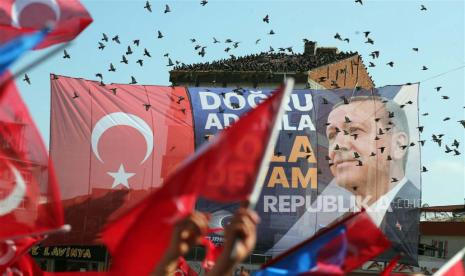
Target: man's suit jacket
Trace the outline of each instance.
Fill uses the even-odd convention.
[[[387,211],[380,226],[383,232],[392,244],[391,248],[375,259],[382,261],[389,261],[400,253],[402,256],[399,262],[404,264],[417,265],[418,263],[417,257],[419,233],[420,207],[420,191],[412,182],[407,181],[392,200],[390,207]]]

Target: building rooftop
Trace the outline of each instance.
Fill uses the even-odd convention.
[[[337,48],[331,47],[316,47],[316,42],[305,40],[304,53],[294,53],[292,47],[285,48],[271,49],[267,52],[262,52],[258,54],[254,54],[238,57],[231,55],[231,58],[208,62],[191,64],[183,64],[175,66],[173,71],[236,71],[275,72],[306,72],[310,70],[321,66],[326,65],[357,55],[357,52],[339,52]]]

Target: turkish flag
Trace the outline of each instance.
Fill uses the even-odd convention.
[[[40,268],[29,254],[25,254],[21,256],[21,258],[5,270],[4,274],[1,275],[10,276],[14,276],[18,275],[27,276],[39,276],[44,275],[43,271]]]
[[[255,183],[262,160],[269,160],[265,154],[281,103],[284,93],[284,89],[280,89],[264,102],[249,112],[229,128],[220,133],[216,137],[183,163],[177,170],[170,175],[161,189],[153,192],[143,201],[119,219],[109,224],[103,232],[103,240],[112,255],[112,264],[111,271],[123,275],[147,275],[153,270],[168,247],[175,223],[193,210],[196,199],[200,196],[207,199],[229,202],[247,199]]]
[[[192,113],[186,89],[182,87],[153,86],[114,84],[103,86],[98,82],[60,76],[51,78],[52,99],[51,108],[51,136],[50,151],[61,187],[66,222],[71,224],[73,229],[69,234],[51,238],[55,243],[78,244],[88,244],[95,240],[96,235],[108,220],[118,217],[120,213],[139,202],[154,189],[158,189],[172,170],[184,159],[194,151],[194,146]]]
[[[59,192],[53,168],[49,163],[48,155],[39,133],[9,74],[0,77],[0,226],[0,240],[36,233],[41,233],[61,227],[63,223],[63,215],[59,197]]]
[[[2,273],[6,270],[21,258],[25,254],[26,254],[33,245],[42,239],[38,237],[24,237],[24,238],[13,240],[7,240],[0,242],[0,274],[3,275]]]
[[[78,0],[2,0],[0,3],[0,44],[4,43],[9,40],[22,34],[37,31],[43,28],[49,22],[53,22],[55,26],[53,30],[41,44],[37,48],[44,48],[51,45],[72,40],[92,22],[92,18],[87,11]]]

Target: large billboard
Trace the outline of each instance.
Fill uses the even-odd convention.
[[[365,207],[373,219],[392,242],[394,248],[382,256],[381,260],[388,260],[403,251],[403,262],[416,264],[417,253],[420,195],[420,147],[418,123],[418,84],[390,86],[369,90],[294,90],[286,106],[286,112],[280,125],[280,134],[256,210],[261,218],[256,249],[259,253],[275,255],[302,241],[344,214]],[[52,118],[51,155],[56,165],[59,179],[71,212],[67,212],[76,221],[87,214],[99,218],[85,230],[85,224],[80,226],[82,233],[101,226],[106,218],[114,216],[112,208],[129,201],[129,207],[149,191],[161,185],[164,178],[180,160],[210,140],[215,134],[231,125],[243,114],[254,107],[271,94],[271,89],[195,87],[172,87],[112,84],[101,86],[98,82],[62,77],[52,80]],[[196,209],[212,213],[211,226],[215,228],[227,224],[237,204],[224,205],[200,199]],[[106,217],[91,212],[99,201],[106,204]],[[214,242],[222,242],[221,234],[210,236]],[[118,195],[131,191],[124,199]],[[83,243],[91,237],[79,239]]]

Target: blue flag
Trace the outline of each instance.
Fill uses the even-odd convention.
[[[12,64],[21,56],[26,52],[32,49],[36,46],[43,41],[49,31],[49,28],[45,28],[40,31],[30,34],[20,36],[1,45],[0,46],[0,75],[2,75],[7,68]]]
[[[319,267],[320,260],[324,258],[324,263],[331,266],[338,267],[343,264],[347,250],[346,228],[345,225],[339,225],[315,239],[300,245],[279,257],[272,263],[254,274],[256,276],[294,275],[298,275],[302,273],[309,272],[315,269],[321,270]]]

